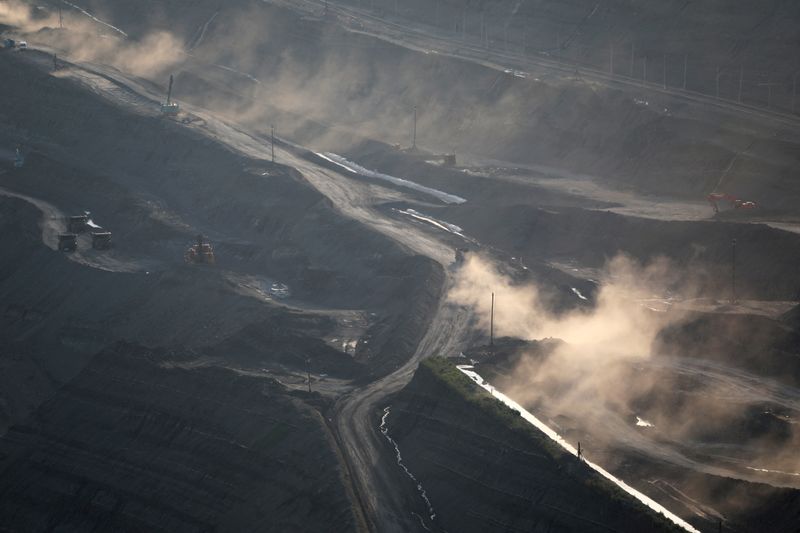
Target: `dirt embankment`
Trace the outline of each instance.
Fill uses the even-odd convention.
[[[178,72],[178,97],[233,111],[253,125],[277,124],[281,133],[322,149],[343,150],[365,137],[410,146],[414,106],[418,107],[417,145],[437,150],[530,164],[544,165],[597,176],[613,185],[644,192],[699,199],[715,188],[755,202],[775,213],[796,214],[800,193],[793,178],[800,167],[797,132],[759,119],[735,115],[629,87],[625,91],[598,86],[579,77],[532,71],[526,78],[437,54],[421,54],[317,20],[303,19],[296,14],[267,4],[201,2],[189,9],[181,2],[160,2],[158,16],[145,6],[132,6],[129,2],[103,1],[95,4],[110,21],[136,34],[137,28],[168,28],[188,44],[209,19],[202,41],[192,51],[194,58],[206,65],[202,74]],[[611,32],[617,36],[617,23],[643,27],[629,9],[613,6],[600,10],[578,34],[602,40]],[[749,43],[760,43],[758,26],[733,55],[741,55]],[[764,21],[792,20],[778,8]],[[560,8],[555,9],[544,17],[549,33]],[[752,17],[739,13],[731,27],[750,22]],[[537,20],[529,5],[515,16]],[[726,84],[738,82],[730,70],[723,69]],[[563,40],[575,41],[564,21]],[[563,19],[580,21],[584,16],[572,12]],[[248,75],[238,75],[211,65],[222,65]],[[486,7],[487,16],[496,9],[501,13],[507,6]],[[724,43],[719,53],[728,53],[730,43]],[[700,20],[708,20],[708,13],[701,9]],[[652,52],[640,51],[637,62]],[[773,41],[776,50],[786,41]],[[767,89],[757,85],[760,96]]]
[[[192,357],[179,352],[154,351],[139,346],[119,343],[97,355],[85,369],[27,421],[12,428],[0,442],[0,529],[12,531],[49,531],[53,529],[123,531],[241,531],[257,529],[265,531],[354,531],[355,521],[321,415],[268,379],[247,377],[219,368],[184,369]]]
[[[410,353],[436,303],[442,279],[441,268],[424,258],[414,257],[390,240],[341,215],[293,169],[263,161],[250,161],[189,129],[140,111],[120,108],[67,79],[54,78],[15,55],[1,55],[0,72],[15,79],[0,107],[0,139],[9,145],[20,141],[28,155],[22,169],[3,168],[3,187],[45,201],[69,215],[89,210],[94,221],[114,232],[114,248],[107,252],[92,252],[83,236],[80,255],[125,268],[120,270],[96,268],[44,246],[39,223],[64,231],[63,221],[46,218],[22,199],[2,199],[2,239],[4,249],[15,251],[0,260],[3,327],[0,334],[8,349],[0,418],[2,428],[19,421],[82,368],[94,353],[120,339],[153,347],[179,345],[226,366],[258,369],[273,365],[305,370],[310,358],[312,371],[347,378],[389,370]],[[375,326],[354,357],[329,347],[321,339],[330,337],[336,320],[275,307],[263,297],[274,279],[289,284],[294,300],[304,305],[365,310]],[[184,266],[181,255],[197,233],[209,235],[218,255],[216,269]]]
[[[655,353],[670,354],[679,354],[684,357],[711,360],[738,367],[758,375],[768,376],[794,387],[800,386],[800,329],[786,321],[775,320],[762,316],[729,314],[693,313],[680,322],[660,332],[654,348]]]
[[[143,216],[168,218],[188,239],[194,233],[206,233],[219,249],[219,265],[250,273],[269,274],[289,283],[298,297],[322,304],[334,303],[339,306],[370,306],[385,302],[387,283],[374,283],[383,270],[388,270],[406,254],[389,240],[340,215],[293,170],[263,161],[250,161],[192,130],[174,122],[122,109],[67,80],[54,78],[25,63],[9,56],[0,61],[0,71],[19,80],[7,93],[3,111],[7,137],[35,151],[31,163],[36,164],[36,151],[78,168],[77,172],[45,172],[38,168],[25,169],[16,184],[22,192],[35,192],[56,205],[69,201],[69,205],[102,212],[104,203],[116,208],[122,192],[130,203],[144,204]],[[164,237],[156,231],[141,236],[143,241],[160,239]],[[187,240],[171,246],[178,259]],[[131,227],[111,224],[110,228],[125,233]],[[112,184],[95,186],[98,178]],[[84,172],[96,178],[83,177]]]
[[[758,85],[768,78],[777,83],[772,95],[772,105],[786,111],[791,109],[791,77],[797,67],[792,59],[796,51],[800,11],[795,4],[776,0],[767,0],[758,4],[726,5],[724,10],[716,3],[687,3],[678,0],[654,3],[634,3],[624,0],[610,0],[599,4],[592,0],[580,0],[566,4],[557,0],[541,0],[526,2],[515,0],[472,1],[466,0],[442,0],[434,6],[425,0],[410,0],[397,4],[374,2],[376,12],[392,18],[396,15],[429,26],[435,26],[459,40],[464,22],[467,36],[476,44],[482,34],[493,50],[550,58],[592,67],[605,72],[610,71],[610,54],[614,54],[614,74],[642,79],[646,58],[648,81],[661,84],[665,73],[670,87],[682,87],[685,73],[687,89],[715,94],[715,69],[720,68],[720,93],[723,98],[737,99],[739,79],[742,73],[742,97],[745,102],[767,106],[767,88]],[[341,0],[342,3],[364,8],[364,3],[359,0]]]
[[[369,329],[367,336],[368,344],[362,344],[358,359],[371,368],[371,375],[379,375],[385,372],[399,367],[413,355],[429,326],[430,319],[434,316],[442,294],[442,289],[445,283],[445,272],[439,264],[420,256],[416,256],[397,264],[397,274],[408,279],[411,290],[407,290],[404,286],[398,286],[390,298],[396,301],[405,303],[398,312],[379,321]]]
[[[2,393],[0,397],[0,427],[3,433],[7,426],[22,420],[61,385],[72,379],[96,352],[121,339],[153,346],[180,346],[201,356],[216,356],[223,365],[247,368],[260,368],[264,361],[304,368],[306,358],[313,361],[315,371],[350,377],[360,374],[362,367],[345,354],[331,348],[314,336],[330,330],[334,326],[322,317],[293,312],[271,306],[255,298],[239,295],[219,271],[181,266],[162,271],[128,273],[99,270],[70,261],[68,257],[41,244],[38,223],[42,214],[23,200],[0,198],[0,242],[15,254],[5,254],[0,262],[0,291],[3,326],[0,330],[0,340],[6,348],[2,355]],[[250,345],[245,341],[255,327],[268,344]],[[297,360],[286,347],[303,348],[303,357]]]
[[[737,239],[736,275],[738,296],[742,298],[781,300],[796,300],[800,295],[800,280],[795,274],[800,252],[800,239],[798,235],[761,225],[717,222],[669,222],[623,216],[612,213],[566,208],[538,208],[519,205],[507,207],[501,216],[491,209],[466,205],[443,209],[440,214],[443,219],[463,227],[468,234],[525,258],[559,262],[574,262],[576,266],[602,267],[608,259],[622,252],[645,262],[661,256],[672,259],[676,265],[686,271],[688,285],[696,287],[705,295],[722,299],[730,298],[732,240]]]
[[[638,431],[636,438],[625,437],[625,429],[615,424],[611,411],[601,424],[585,425],[576,431],[575,421],[585,415],[579,406],[552,408],[549,402],[558,402],[559,390],[580,390],[583,384],[579,378],[570,384],[569,379],[550,387],[558,379],[529,377],[528,390],[541,392],[537,399],[524,404],[538,416],[543,417],[573,444],[578,440],[606,468],[703,531],[719,527],[730,532],[795,531],[800,519],[797,509],[800,491],[792,488],[795,474],[763,469],[760,481],[747,474],[758,472],[758,468],[722,471],[697,466],[705,461],[725,465],[728,458],[737,455],[726,466],[762,464],[792,448],[795,411],[778,395],[771,398],[759,396],[766,387],[784,391],[789,399],[796,393],[759,376],[765,373],[777,382],[792,382],[796,373],[796,355],[781,352],[775,345],[783,344],[784,338],[773,339],[772,345],[766,337],[780,328],[774,323],[770,329],[762,317],[737,317],[702,315],[688,318],[686,324],[663,331],[655,349],[659,354],[639,363],[629,378],[639,386],[649,381],[655,385],[646,387],[644,393],[630,395],[617,410],[627,419],[634,418]],[[505,392],[520,395],[519,377],[533,367],[544,367],[555,359],[563,343],[557,340],[523,342],[515,339],[499,339],[493,348],[483,346],[464,351],[467,357],[478,361],[479,374]],[[699,398],[713,398],[719,393],[705,386],[716,381],[734,383],[743,376],[746,390],[757,391],[751,403],[741,401],[743,391],[724,397],[725,407],[736,406],[725,415],[692,404]],[[720,370],[720,374],[676,373],[664,370],[675,364],[709,364]],[[666,459],[655,451],[667,442],[677,446],[680,454]],[[598,392],[595,405],[615,403]],[[601,436],[605,427],[613,428],[611,441]],[[688,466],[682,457],[698,459],[693,468]],[[650,439],[647,446],[641,446],[638,439]],[[604,362],[602,366],[609,369],[614,363]],[[740,452],[749,446],[752,455]],[[706,336],[691,336],[701,330]],[[693,411],[709,415],[695,417]],[[647,370],[650,365],[660,370]]]
[[[579,531],[672,531],[672,527],[628,498],[623,497],[572,456],[564,455],[541,434],[504,406],[475,387],[447,361],[433,358],[421,364],[412,381],[392,402],[386,425],[390,436],[397,442],[405,464],[425,489],[436,514],[435,524],[447,531],[536,531],[550,528]]]
[[[106,356],[119,339],[159,352],[175,350],[185,355],[179,380],[187,387],[198,387],[209,373],[258,375],[292,373],[311,367],[312,372],[345,379],[386,372],[410,355],[436,307],[443,279],[441,267],[428,259],[414,256],[389,239],[344,216],[294,170],[264,161],[247,159],[185,126],[156,118],[150,110],[121,108],[69,80],[51,77],[18,56],[0,57],[0,70],[20,79],[3,103],[0,136],[6,143],[22,142],[28,156],[22,169],[9,169],[3,176],[5,188],[45,202],[70,214],[90,209],[94,220],[115,233],[115,247],[107,253],[84,249],[72,256],[56,252],[43,244],[38,210],[21,199],[3,199],[2,244],[21,253],[3,256],[0,285],[7,322],[1,333],[13,350],[2,383],[26,383],[23,395],[17,386],[6,389],[15,398],[2,398],[3,430],[11,447],[19,430],[43,423],[38,406],[51,397],[71,406],[69,416],[57,416],[80,424],[94,416],[94,403],[71,404],[64,396],[77,383],[86,388],[107,388],[101,372],[78,373],[100,349]],[[353,492],[344,480],[333,496],[321,496],[315,483],[294,484],[290,470],[285,478],[280,464],[315,465],[317,460],[334,469],[344,460],[334,455],[334,442],[317,443],[314,459],[295,454],[271,463],[268,475],[293,498],[274,513],[283,521],[276,530],[301,529],[294,521],[308,513],[291,503],[319,497],[332,501]],[[30,472],[42,469],[26,462],[31,449],[50,449],[56,443],[25,443],[8,461],[9,469],[20,468],[18,482],[32,484],[20,521],[41,514],[51,489],[38,487]],[[353,356],[330,347],[339,318],[358,314],[374,325]],[[170,491],[175,481],[167,476],[143,482],[120,475],[114,492],[132,500]],[[212,239],[219,260],[215,269],[183,265],[182,252],[201,231]],[[275,279],[288,283],[294,296],[288,303],[315,308],[312,312],[291,311],[267,301],[264,292]],[[187,451],[184,463],[203,462],[213,478],[243,468],[204,454],[206,445]],[[71,524],[78,518],[69,511],[95,498],[82,493],[52,510],[50,525]],[[129,364],[134,383],[160,381],[159,370],[138,360]],[[199,519],[182,507],[157,512],[176,521],[175,531],[184,522],[203,528],[206,510]],[[132,269],[123,271],[100,269],[73,259],[98,253]],[[123,388],[115,399],[122,410],[136,409],[143,391]],[[330,515],[303,529],[347,529],[350,521]],[[127,528],[149,528],[126,518],[99,514],[96,523]],[[236,508],[229,519],[218,514],[208,520],[242,530],[235,517],[249,520],[250,510]],[[223,480],[231,493],[250,490],[252,478]],[[171,412],[170,419],[175,426],[191,425],[195,412]],[[105,433],[108,446],[125,446],[126,434]],[[277,404],[286,410],[287,393],[273,387]],[[111,452],[87,461],[115,465]],[[49,473],[68,467],[58,459],[50,458]],[[61,227],[62,221],[46,219],[42,223]],[[318,398],[310,403],[324,410],[325,403]],[[103,431],[118,424],[107,420]],[[324,306],[334,307],[328,319]],[[246,409],[253,398],[240,401]]]
[[[2,135],[10,142],[22,142],[30,153],[25,168],[6,175],[14,190],[45,199],[69,212],[90,209],[97,220],[116,233],[116,249],[134,255],[154,256],[170,266],[180,262],[183,251],[196,232],[208,235],[217,249],[218,265],[224,269],[286,282],[297,298],[314,304],[374,310],[382,319],[403,314],[408,302],[396,300],[397,291],[413,291],[417,281],[399,266],[409,259],[407,252],[387,238],[339,214],[330,202],[309,186],[296,171],[272,163],[246,159],[188,128],[133,110],[121,109],[67,80],[54,78],[12,55],[0,59],[0,71],[19,79],[6,94]]]

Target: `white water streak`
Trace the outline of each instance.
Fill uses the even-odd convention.
[[[571,288],[571,289],[574,294],[579,298],[582,300],[587,301],[588,299],[587,297],[582,294],[580,290],[574,287]]]
[[[468,365],[462,365],[456,367],[480,386],[513,410],[518,411],[523,418],[545,434],[573,456],[578,456],[577,449],[570,444],[562,437],[513,400],[497,390],[487,382]],[[669,520],[687,531],[693,533],[700,533],[697,529],[647,496],[628,485],[598,465],[584,459],[585,464],[594,470],[651,509],[663,515]]]
[[[380,431],[395,449],[397,462],[399,466],[403,469],[406,474],[416,485],[417,489],[428,507],[429,516],[431,520],[435,519],[436,514],[432,505],[423,486],[404,464],[398,445],[391,437],[386,426],[386,422],[390,411],[390,407],[386,407],[381,420]],[[424,527],[428,530],[427,526]]]
[[[397,212],[415,219],[429,224],[433,226],[455,235],[469,242],[476,243],[477,241],[465,235],[462,228],[458,226],[432,217],[419,212],[413,209],[404,209],[406,210],[395,209]]]
[[[316,155],[354,174],[365,176],[390,182],[398,186],[415,190],[434,197],[446,204],[462,204],[466,202],[466,199],[439,190],[424,186],[414,182],[367,169],[334,153],[316,153]]]

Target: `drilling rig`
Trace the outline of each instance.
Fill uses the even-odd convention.
[[[719,193],[715,192],[708,195],[707,199],[714,210],[715,214],[720,212],[718,202],[723,201],[727,201],[733,209],[754,209],[758,206],[754,201],[744,201],[733,195],[725,193]]]
[[[170,75],[169,85],[168,89],[167,98],[166,102],[161,104],[161,111],[162,115],[169,116],[177,116],[180,110],[179,105],[175,102],[172,101],[172,94],[174,79],[173,75]]]

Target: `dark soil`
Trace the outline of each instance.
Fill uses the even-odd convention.
[[[422,363],[413,380],[392,402],[387,427],[401,449],[404,462],[426,490],[436,513],[434,524],[445,531],[545,531],[549,528],[565,531],[667,531],[678,530],[630,499],[619,496],[614,489],[573,457],[560,452],[526,422],[510,423],[517,415],[482,391],[442,359]],[[449,366],[450,370],[442,370],[441,365]]]
[[[37,410],[25,423],[14,426],[0,442],[0,530],[36,532],[53,530],[166,531],[347,531],[356,525],[324,424],[318,413],[301,402],[287,397],[280,386],[268,379],[247,378],[219,368],[183,369],[178,366],[191,360],[191,354],[150,350],[137,345],[117,344],[101,353],[73,380]]]

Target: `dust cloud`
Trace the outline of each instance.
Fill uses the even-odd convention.
[[[594,310],[586,311],[581,309],[559,316],[548,313],[536,285],[517,286],[507,277],[501,274],[487,261],[473,254],[464,265],[449,296],[454,303],[470,306],[477,310],[481,326],[488,329],[491,303],[489,296],[493,291],[496,295],[495,327],[496,335],[514,337],[529,340],[551,337],[564,340],[580,359],[588,361],[597,358],[643,357],[648,355],[652,344],[660,330],[669,324],[680,320],[681,314],[658,312],[647,307],[644,302],[664,297],[679,280],[666,259],[658,259],[644,266],[625,256],[617,256],[606,265]],[[691,288],[686,283],[681,292],[687,293]]]
[[[688,313],[669,305],[670,300],[697,296],[693,283],[663,258],[644,265],[622,255],[610,260],[604,270],[593,309],[578,309],[559,316],[549,312],[536,285],[518,285],[501,273],[488,260],[472,254],[461,269],[449,294],[450,302],[476,309],[479,327],[489,331],[492,291],[496,294],[494,322],[495,335],[531,340],[558,339],[563,342],[547,342],[547,353],[525,353],[512,365],[512,371],[498,378],[496,385],[520,403],[559,421],[559,431],[569,438],[593,442],[594,448],[628,448],[670,463],[706,473],[728,472],[733,478],[758,479],[758,474],[785,474],[781,481],[791,486],[800,485],[800,432],[792,421],[799,417],[798,404],[782,385],[724,365],[655,352],[662,329],[686,323]],[[721,462],[713,456],[716,449],[719,457],[737,455],[735,460]]]
[[[9,25],[28,35],[34,34],[37,41],[61,50],[72,61],[83,61],[107,64],[138,76],[149,77],[160,76],[186,59],[182,41],[168,31],[153,31],[136,40],[123,38],[116,32],[102,32],[103,26],[65,6],[63,13],[65,31],[58,31],[60,21],[56,12],[44,8],[34,7],[16,0],[0,2],[0,24]]]

